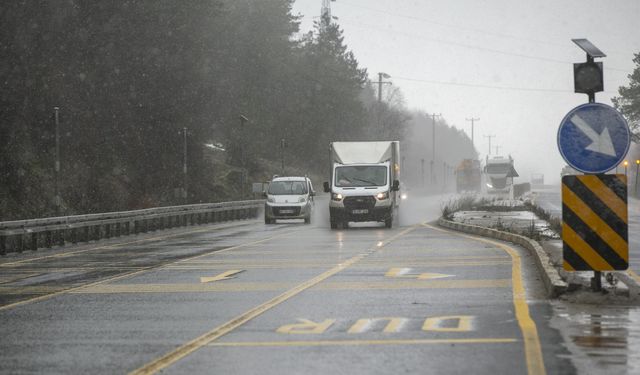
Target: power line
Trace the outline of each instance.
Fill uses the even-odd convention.
[[[481,84],[477,84],[456,82],[451,82],[432,80],[420,79],[393,75],[394,79],[408,81],[432,84],[467,87],[492,89],[512,91],[542,92],[569,93],[574,93],[573,90],[558,89],[536,88],[519,87],[499,86]],[[618,94],[613,92],[608,91],[603,92],[612,95]]]
[[[402,14],[390,12],[386,10],[377,9],[364,6],[351,4],[343,1],[340,5],[345,5],[349,7],[367,10],[373,12],[385,14],[387,16],[393,16],[401,18],[410,19],[426,23],[430,23],[436,25],[470,32],[483,34],[491,36],[536,43],[553,46],[566,48],[567,44],[556,43],[530,38],[494,32],[476,28],[445,23],[426,18]],[[627,52],[617,51],[612,52],[619,54],[627,54]]]
[[[393,33],[417,39],[455,46],[464,48],[471,49],[514,57],[524,58],[534,60],[560,64],[564,65],[573,63],[572,61],[548,58],[505,51],[468,44],[447,40],[436,38],[431,38],[406,32],[389,29],[383,30],[377,25],[367,24],[355,22],[345,22],[343,17],[340,23],[362,28],[372,29],[386,33]],[[624,69],[613,67],[605,67],[604,70],[611,71],[621,72],[626,74],[630,73],[629,69]]]

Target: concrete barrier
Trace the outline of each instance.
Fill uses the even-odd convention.
[[[443,227],[454,230],[514,243],[519,245],[528,250],[536,261],[536,265],[542,277],[548,296],[553,298],[563,293],[567,290],[567,283],[563,281],[558,272],[551,263],[548,256],[542,247],[535,241],[524,236],[475,225],[459,223],[440,218],[438,224]]]

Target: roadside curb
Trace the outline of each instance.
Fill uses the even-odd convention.
[[[554,298],[565,292],[568,286],[566,282],[562,280],[558,272],[552,265],[548,256],[539,243],[533,240],[523,236],[470,224],[459,223],[439,218],[438,225],[449,229],[514,243],[522,246],[528,250],[533,255],[543,280],[548,296]]]

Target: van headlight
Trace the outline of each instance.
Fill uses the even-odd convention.
[[[271,203],[275,203],[275,198],[273,197],[267,197],[267,202]]]
[[[379,200],[384,200],[389,198],[389,193],[388,191],[386,192],[381,192],[376,194],[376,198]]]
[[[486,183],[486,186],[489,188],[493,188],[493,185],[489,183]]]
[[[300,197],[298,201],[298,203],[304,203],[306,200],[306,198],[304,197]]]
[[[332,193],[331,198],[332,200],[337,201],[341,201],[343,199],[343,195],[339,193]]]

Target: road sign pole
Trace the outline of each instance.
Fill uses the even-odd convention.
[[[592,279],[591,280],[591,287],[594,292],[599,292],[602,290],[601,275],[601,271],[594,271],[594,275]]]

